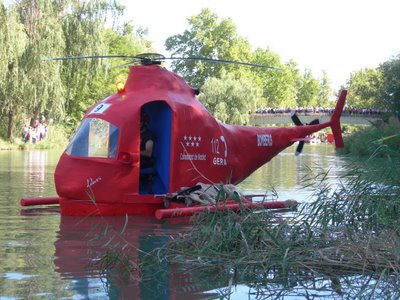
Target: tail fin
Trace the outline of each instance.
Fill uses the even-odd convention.
[[[341,90],[339,96],[337,103],[331,118],[330,123],[330,124],[334,138],[336,147],[339,148],[343,148],[344,144],[341,131],[340,119],[344,106],[346,98],[347,92],[347,90]]]

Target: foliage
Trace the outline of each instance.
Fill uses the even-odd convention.
[[[108,28],[103,31],[105,41],[108,46],[108,55],[128,55],[151,52],[153,51],[151,43],[145,39],[145,32],[140,28],[136,29],[131,25],[125,22],[120,28],[112,29]],[[106,73],[102,77],[103,80],[99,80],[99,86],[95,89],[101,91],[101,95],[108,95],[115,92],[115,83],[120,80],[126,81],[127,77],[127,68],[119,67],[125,65],[126,61],[122,59],[114,59],[109,62],[109,67]]]
[[[382,85],[382,75],[380,69],[367,68],[362,70],[352,73],[349,81],[350,89],[347,98],[347,107],[364,108],[383,108],[380,104],[380,88]]]
[[[250,54],[250,46],[248,42],[237,34],[236,26],[231,19],[227,19],[219,20],[217,15],[213,13],[208,9],[203,9],[198,16],[194,16],[188,19],[189,28],[182,33],[169,37],[165,43],[167,51],[171,52],[175,56],[199,57],[216,59],[237,60],[246,61]],[[219,77],[220,73],[223,68],[232,70],[232,66],[217,64],[212,64],[194,60],[177,60],[172,63],[172,69],[183,76],[192,86],[200,88],[208,77]]]
[[[399,115],[400,109],[400,53],[397,56],[384,63],[380,65],[380,69],[382,73],[383,83],[382,91],[381,96],[384,107],[388,108],[395,112]]]
[[[20,0],[6,5],[0,3],[0,130],[1,136],[10,139],[15,135],[19,135],[21,123],[25,118],[33,120],[43,115],[72,130],[81,119],[86,109],[95,102],[115,91],[109,83],[127,77],[127,70],[122,68],[109,70],[110,65],[114,66],[123,62],[117,60],[111,64],[105,60],[72,60],[43,62],[42,58],[88,55],[127,54],[132,55],[142,52],[148,52],[152,46],[145,38],[145,31],[139,28],[136,32],[129,24],[119,25],[119,18],[124,10],[116,1],[98,0],[77,1],[72,0],[61,2]],[[121,27],[109,28],[107,19],[112,19],[114,24]]]
[[[281,214],[273,211],[242,209],[240,213],[229,211],[197,214],[192,220],[193,227],[179,236],[174,236],[167,246],[154,249],[141,262],[141,270],[150,265],[157,270],[156,264],[165,263],[166,258],[177,268],[186,272],[193,271],[193,281],[199,283],[206,279],[205,286],[211,282],[217,286],[228,286],[222,294],[229,295],[233,286],[239,284],[248,286],[249,290],[265,297],[291,295],[304,292],[309,293],[317,293],[323,291],[323,295],[338,298],[350,294],[353,299],[365,298],[390,299],[393,294],[396,299],[400,294],[398,285],[400,266],[399,260],[400,238],[399,224],[400,216],[400,161],[392,158],[379,159],[373,155],[369,160],[353,162],[345,168],[348,172],[339,177],[334,184],[328,184],[325,180],[330,174],[326,171],[314,166],[303,180],[303,188],[310,188],[314,191],[310,202],[303,204],[298,212]],[[117,262],[125,261],[124,257],[118,256]]]
[[[387,109],[396,115],[400,110],[400,53],[398,55],[381,64],[377,69],[368,68],[352,73],[348,83],[349,87],[348,104],[350,106],[365,108],[376,108]]]
[[[19,146],[14,143],[8,142],[10,141],[5,141],[1,139],[0,140],[0,150],[14,150],[18,148],[18,147]]]
[[[278,70],[244,67],[234,64],[219,64],[202,62],[198,60],[177,60],[172,63],[173,70],[183,76],[193,86],[202,89],[209,86],[208,79],[213,78],[222,78],[224,71],[232,74],[236,80],[251,82],[252,86],[257,86],[261,93],[256,94],[258,106],[283,107],[310,106],[323,105],[331,95],[329,80],[325,74],[321,82],[314,78],[308,69],[302,77],[296,63],[292,60],[287,63],[282,63],[279,55],[268,49],[259,48],[252,52],[247,40],[239,36],[231,19],[219,19],[217,15],[207,9],[203,9],[200,14],[188,19],[189,27],[182,33],[170,37],[165,41],[166,49],[176,57],[188,57],[193,58],[200,57],[216,59],[239,61],[261,65],[279,67],[283,70]],[[230,108],[234,104],[224,100],[221,104],[215,103],[212,111],[222,119],[226,119],[230,109],[232,113],[237,113],[236,108]],[[238,117],[233,116],[232,119],[239,121]],[[239,114],[243,113],[239,108]]]
[[[372,123],[371,126],[364,127],[344,138],[345,147],[344,152],[359,156],[374,157],[394,157],[392,158],[400,157],[399,148],[400,150],[400,123],[398,119],[392,116],[387,122],[380,121],[376,123]]]
[[[117,17],[120,13],[120,8],[110,1],[97,0],[82,3],[73,1],[71,7],[70,13],[63,17],[62,27],[65,38],[65,47],[63,50],[63,56],[92,55],[106,55],[108,51],[108,46],[105,41],[103,32],[106,20],[110,13],[114,13],[109,17]],[[90,105],[107,96],[98,91],[100,78],[103,78],[105,70],[108,66],[108,62],[100,60],[66,60],[62,62],[62,71],[61,75],[64,83],[68,83],[69,85],[65,93],[65,113],[74,125],[81,120],[84,112]],[[52,64],[60,64],[60,62],[49,62]]]
[[[1,26],[1,34],[0,49],[1,53],[0,76],[2,76],[0,86],[0,121],[8,126],[6,133],[7,137],[11,137],[13,129],[13,121],[15,117],[22,109],[26,101],[23,97],[21,90],[29,84],[20,70],[20,58],[23,54],[27,46],[28,38],[23,26],[19,21],[18,13],[16,10],[9,12],[2,6],[0,28]]]
[[[281,107],[282,106],[293,107],[297,106],[295,101],[296,97],[293,87],[294,83],[299,79],[300,75],[294,63],[293,65],[288,64],[285,66],[281,63],[279,55],[269,50],[258,48],[253,53],[251,62],[255,64],[279,67],[283,67],[282,71],[272,70],[266,70],[257,68],[253,68],[250,70],[251,80],[256,84],[257,84],[262,91],[262,97],[259,102],[259,106]]]
[[[400,265],[398,259],[400,243],[399,221],[400,213],[400,197],[398,164],[391,163],[376,169],[363,165],[363,171],[358,172],[359,165],[350,166],[349,170],[356,170],[345,174],[335,185],[327,184],[325,180],[329,174],[325,171],[314,168],[304,180],[303,185],[314,190],[311,202],[303,205],[300,211],[291,215],[280,215],[268,212],[242,210],[240,215],[232,212],[218,213],[204,213],[196,216],[193,220],[193,228],[187,233],[172,240],[164,251],[172,262],[184,265],[190,262],[191,268],[195,268],[200,277],[225,276],[231,284],[246,284],[257,289],[264,295],[269,295],[277,290],[287,294],[300,286],[319,289],[315,286],[323,285],[335,296],[352,294],[356,298],[362,296],[383,296],[389,292],[399,294],[399,290],[394,283],[398,280]],[[371,280],[377,283],[374,287],[370,287]]]
[[[320,107],[329,107],[330,105],[330,100],[332,99],[333,91],[330,86],[330,81],[325,71],[323,71],[323,76],[320,83],[320,90],[317,101],[317,106]]]
[[[318,105],[318,97],[321,91],[320,86],[318,82],[312,75],[312,73],[310,69],[306,69],[303,76],[302,83],[300,87],[298,92],[297,105],[301,107],[307,107],[314,106],[314,107]]]
[[[249,121],[249,112],[254,111],[256,107],[258,96],[257,87],[252,86],[251,82],[235,80],[232,74],[228,74],[224,71],[220,79],[216,78],[209,78],[203,86],[202,92],[199,96],[199,100],[203,102],[206,107],[213,113],[216,118],[223,122],[233,124],[247,124]]]
[[[25,143],[19,138],[15,138],[14,141],[15,144],[18,144],[19,149],[24,149],[22,150],[31,149],[48,149],[65,148],[68,143],[68,134],[65,129],[65,127],[58,124],[52,124],[48,126],[48,130],[47,137],[36,144]]]
[[[127,24],[120,24],[119,18],[124,10],[117,2],[105,0],[67,1],[62,2],[17,0],[13,2],[0,3],[0,133],[2,137],[10,139],[19,133],[22,119],[34,119],[43,114],[67,127],[70,132],[81,119],[86,109],[95,102],[114,92],[113,82],[127,77],[127,68],[113,68],[126,62],[122,60],[74,60],[41,62],[41,58],[83,55],[132,55],[142,52],[152,52],[151,43],[145,38],[146,31]],[[254,108],[254,100],[257,106],[285,107],[308,106],[324,106],[332,95],[326,74],[318,81],[307,68],[302,75],[295,61],[281,62],[280,55],[268,49],[259,48],[253,51],[248,41],[237,33],[236,26],[231,19],[219,19],[216,14],[204,8],[199,15],[188,18],[188,28],[182,33],[169,37],[165,42],[167,50],[176,56],[199,57],[239,61],[281,67],[281,71],[260,69],[228,64],[214,64],[191,60],[175,60],[171,67],[196,87],[203,88],[204,83],[218,79],[224,81],[223,74],[230,73],[235,81],[242,82],[242,88],[234,91],[237,95],[246,91],[254,93],[252,97],[248,95],[242,99],[251,100],[247,106],[237,105],[237,97],[229,97],[235,102],[225,101],[212,104],[214,113],[219,119],[242,124],[247,123],[245,111]],[[367,69],[353,73],[350,80],[349,105],[364,107],[374,106],[399,111],[399,65],[400,58],[397,56],[384,63],[377,69]],[[109,26],[111,18],[113,27]]]
[[[397,230],[400,218],[400,190],[398,185],[400,178],[399,166],[400,160],[391,158],[380,159],[371,157],[367,160],[354,160],[345,168],[349,171],[339,178],[336,184],[327,184],[324,179],[329,176],[328,172],[318,169],[310,170],[309,174],[303,179],[303,186],[314,190],[312,197],[314,201],[304,206],[302,213],[310,226],[318,226],[323,231],[333,228],[346,234],[355,236],[359,233],[376,234],[375,239],[380,233],[386,234],[391,230]]]

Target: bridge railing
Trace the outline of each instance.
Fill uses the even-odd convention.
[[[291,115],[285,112],[286,113],[255,113],[250,116],[250,124],[258,126],[274,124],[292,124]],[[377,120],[382,118],[384,114],[382,113],[369,114],[365,113],[353,113],[344,111],[341,116],[341,124],[365,125],[369,125],[371,121]],[[301,112],[297,113],[299,117],[303,123],[309,123],[316,118],[323,122],[329,121],[331,117],[331,113],[325,113]]]

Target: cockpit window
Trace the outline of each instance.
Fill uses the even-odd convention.
[[[104,120],[95,118],[85,118],[67,148],[66,153],[71,156],[90,157],[115,158],[116,156],[117,145],[119,136],[119,128]]]

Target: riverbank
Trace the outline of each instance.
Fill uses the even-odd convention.
[[[385,122],[383,121],[376,122],[367,127],[359,128],[349,135],[345,136],[344,141],[345,147],[343,153],[354,156],[367,157],[370,159],[376,157],[387,157],[400,158],[400,122],[398,118],[392,117]]]
[[[62,126],[58,125],[52,125],[49,129],[47,137],[39,142],[35,143],[24,142],[21,137],[17,137],[10,141],[7,141],[0,138],[0,150],[20,150],[43,149],[54,149],[65,148],[68,143],[68,136],[65,130]]]

